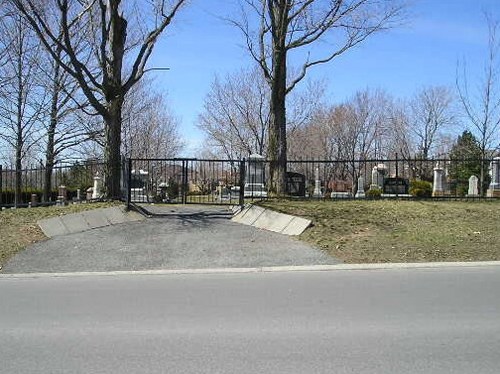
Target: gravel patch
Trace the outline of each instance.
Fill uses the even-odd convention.
[[[2,269],[3,273],[109,271],[176,269],[200,269],[207,268],[318,265],[335,264],[339,262],[325,252],[287,236],[232,222],[229,215],[203,214],[202,210],[191,207],[184,211],[177,207],[169,209],[170,213],[194,213],[184,215],[180,214],[162,215],[136,222],[131,222],[53,238],[33,245],[15,256]],[[161,208],[154,208],[156,213],[161,213]]]

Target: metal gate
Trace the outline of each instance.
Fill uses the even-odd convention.
[[[170,203],[193,204],[213,204],[242,205],[244,201],[244,184],[245,160],[216,160],[185,158],[174,158],[172,159],[129,159],[127,167],[128,180],[125,184],[127,188],[127,203]]]

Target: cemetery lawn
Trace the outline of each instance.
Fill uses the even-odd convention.
[[[314,225],[306,230],[299,238],[327,252],[345,263],[425,262],[464,261],[500,261],[500,201],[395,201],[385,200],[343,201],[293,201],[271,200],[258,204],[271,209],[311,219]]]
[[[6,263],[8,259],[27,246],[36,242],[47,239],[37,224],[38,220],[55,216],[62,215],[111,206],[117,203],[106,202],[104,203],[77,204],[60,207],[53,206],[49,207],[45,207],[10,209],[0,211],[0,266]]]

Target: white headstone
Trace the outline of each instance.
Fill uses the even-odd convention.
[[[313,194],[313,197],[320,198],[322,197],[321,186],[321,181],[319,178],[319,167],[316,167],[315,172],[315,186]]]
[[[358,179],[357,187],[357,191],[355,197],[358,198],[365,198],[364,183],[364,179],[361,175]]]
[[[469,178],[468,195],[469,196],[477,196],[479,195],[478,190],[478,177],[474,175],[473,175]]]
[[[494,157],[490,164],[490,170],[491,182],[489,188],[489,189],[493,190],[496,189],[500,189],[500,157]]]
[[[386,167],[385,165],[381,163],[373,167],[371,175],[371,182],[370,189],[382,189],[383,187],[384,181],[384,177],[386,173]]]
[[[490,166],[489,173],[491,177],[491,182],[487,191],[487,197],[500,197],[500,157],[496,157],[491,161]]]
[[[101,186],[100,185],[101,178],[99,177],[99,173],[97,172],[95,177],[94,178],[94,183],[92,195],[92,199],[96,199],[100,197],[101,194],[100,189]]]
[[[370,188],[373,189],[379,188],[378,187],[378,170],[377,166],[374,166],[371,173],[371,184]]]
[[[443,196],[444,194],[443,181],[444,171],[442,167],[437,163],[435,168],[433,169],[434,171],[433,186],[432,196]]]

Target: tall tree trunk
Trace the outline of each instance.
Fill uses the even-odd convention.
[[[287,67],[287,58],[286,37],[289,6],[287,1],[281,1],[275,4],[269,9],[273,14],[273,53],[272,62],[273,68],[271,82],[270,113],[269,140],[269,149],[268,153],[270,161],[270,191],[275,193],[279,196],[285,194],[287,157],[286,121]]]
[[[122,71],[123,59],[125,51],[125,44],[127,36],[127,23],[120,13],[119,6],[121,0],[115,0],[109,2],[110,22],[110,28],[108,36],[108,42],[110,46],[111,58],[107,67],[107,71],[105,75],[106,85],[105,97],[106,101],[105,130],[105,166],[106,170],[105,177],[106,196],[110,199],[121,199],[121,193],[120,185],[121,177],[121,141],[122,119],[122,110],[125,93],[122,82]]]
[[[23,125],[22,120],[23,114],[24,92],[24,88],[22,72],[22,58],[21,53],[18,57],[18,74],[17,81],[18,85],[17,106],[17,111],[16,126],[17,128],[15,152],[15,197],[14,206],[17,207],[21,202],[22,176],[22,153],[24,144],[23,139]]]
[[[52,87],[51,107],[50,114],[50,121],[47,133],[47,145],[45,153],[46,157],[45,164],[44,180],[43,201],[48,203],[52,186],[52,175],[55,162],[55,134],[58,121],[58,106],[60,86],[60,66],[55,60],[54,73]],[[60,49],[58,49],[58,55],[60,55]]]
[[[47,147],[46,150],[46,155],[44,175],[44,181],[43,198],[42,196],[44,202],[48,202],[50,200],[50,196],[52,187],[52,175],[55,161],[54,148],[55,127],[51,118],[51,122],[49,126]]]
[[[483,196],[484,182],[484,158],[482,157],[480,164],[480,168],[479,185],[478,192],[480,196]]]
[[[14,206],[17,207],[21,203],[22,177],[22,140],[21,133],[18,133],[18,137],[16,146],[15,167],[15,197]]]
[[[281,57],[279,63],[279,69],[276,65],[275,70],[274,83],[271,90],[270,114],[271,112],[269,132],[269,151],[270,165],[271,191],[275,193],[279,196],[285,194],[285,180],[287,161],[286,123],[286,106],[285,102],[286,96],[286,57]]]
[[[485,196],[486,194],[485,193],[488,188],[485,184],[486,175],[485,174],[485,168],[489,166],[485,164],[486,158],[487,158],[487,154],[486,145],[484,141],[481,144],[481,150],[480,177],[479,188],[478,192],[480,196]]]
[[[120,183],[121,179],[121,157],[120,153],[121,145],[121,132],[122,110],[123,100],[121,97],[117,97],[109,103],[108,110],[108,114],[105,118],[105,139],[106,143],[105,152],[105,192],[107,197],[111,199],[121,199],[121,193]]]

